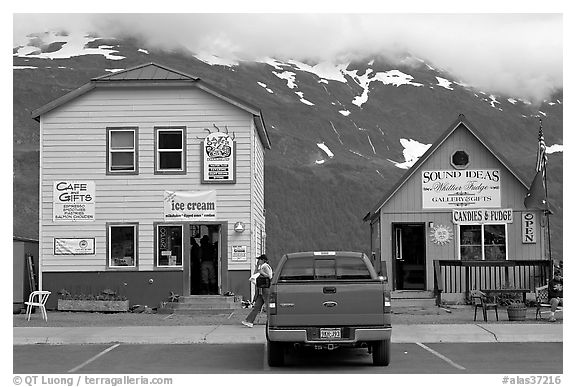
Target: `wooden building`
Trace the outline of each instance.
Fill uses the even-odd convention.
[[[429,149],[383,197],[363,220],[370,222],[372,252],[386,265],[393,289],[400,291],[428,291],[443,292],[442,298],[458,300],[474,289],[513,287],[532,289],[543,281],[548,269],[545,250],[545,215],[543,211],[533,211],[525,208],[524,200],[529,187],[504,157],[496,152],[482,134],[461,114]]]
[[[108,288],[128,298],[132,304],[158,305],[173,293],[178,295],[235,293],[249,299],[251,291],[248,279],[256,257],[265,251],[264,166],[264,151],[271,148],[261,109],[190,75],[156,64],[150,63],[100,77],[34,111],[32,115],[40,124],[40,224],[39,228],[40,286],[55,293],[63,288],[72,293],[95,293]],[[54,305],[56,296],[49,300]]]

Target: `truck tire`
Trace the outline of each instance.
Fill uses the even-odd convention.
[[[373,343],[372,353],[373,361],[373,365],[378,366],[388,366],[390,361],[390,340],[385,340],[379,341]]]
[[[268,348],[268,365],[271,367],[276,367],[284,365],[284,347],[283,343],[278,342],[274,342],[267,340]]]

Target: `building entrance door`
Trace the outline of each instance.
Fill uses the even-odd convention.
[[[426,285],[426,263],[425,244],[426,240],[425,235],[425,223],[414,224],[398,223],[393,225],[393,237],[394,269],[394,284],[396,290],[424,290]]]
[[[218,224],[190,224],[190,251],[189,256],[190,278],[190,294],[196,295],[203,294],[220,294],[221,284],[220,267],[221,269],[221,226]]]

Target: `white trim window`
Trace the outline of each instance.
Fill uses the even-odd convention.
[[[135,128],[108,128],[107,149],[107,173],[132,173],[137,172],[137,132]]]
[[[459,226],[459,258],[462,260],[507,260],[507,224],[464,224]]]
[[[108,268],[135,268],[137,265],[137,254],[138,224],[108,224]]]
[[[155,172],[160,173],[164,173],[185,172],[185,133],[184,128],[156,128],[155,145]]]
[[[183,251],[184,247],[183,240],[183,225],[158,224],[156,227],[156,267],[183,267]]]

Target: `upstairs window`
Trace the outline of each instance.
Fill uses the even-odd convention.
[[[137,128],[108,128],[107,135],[107,174],[137,174]]]
[[[155,160],[155,172],[160,174],[167,173],[185,173],[185,133],[184,128],[156,128],[155,145],[155,151],[156,155]]]

